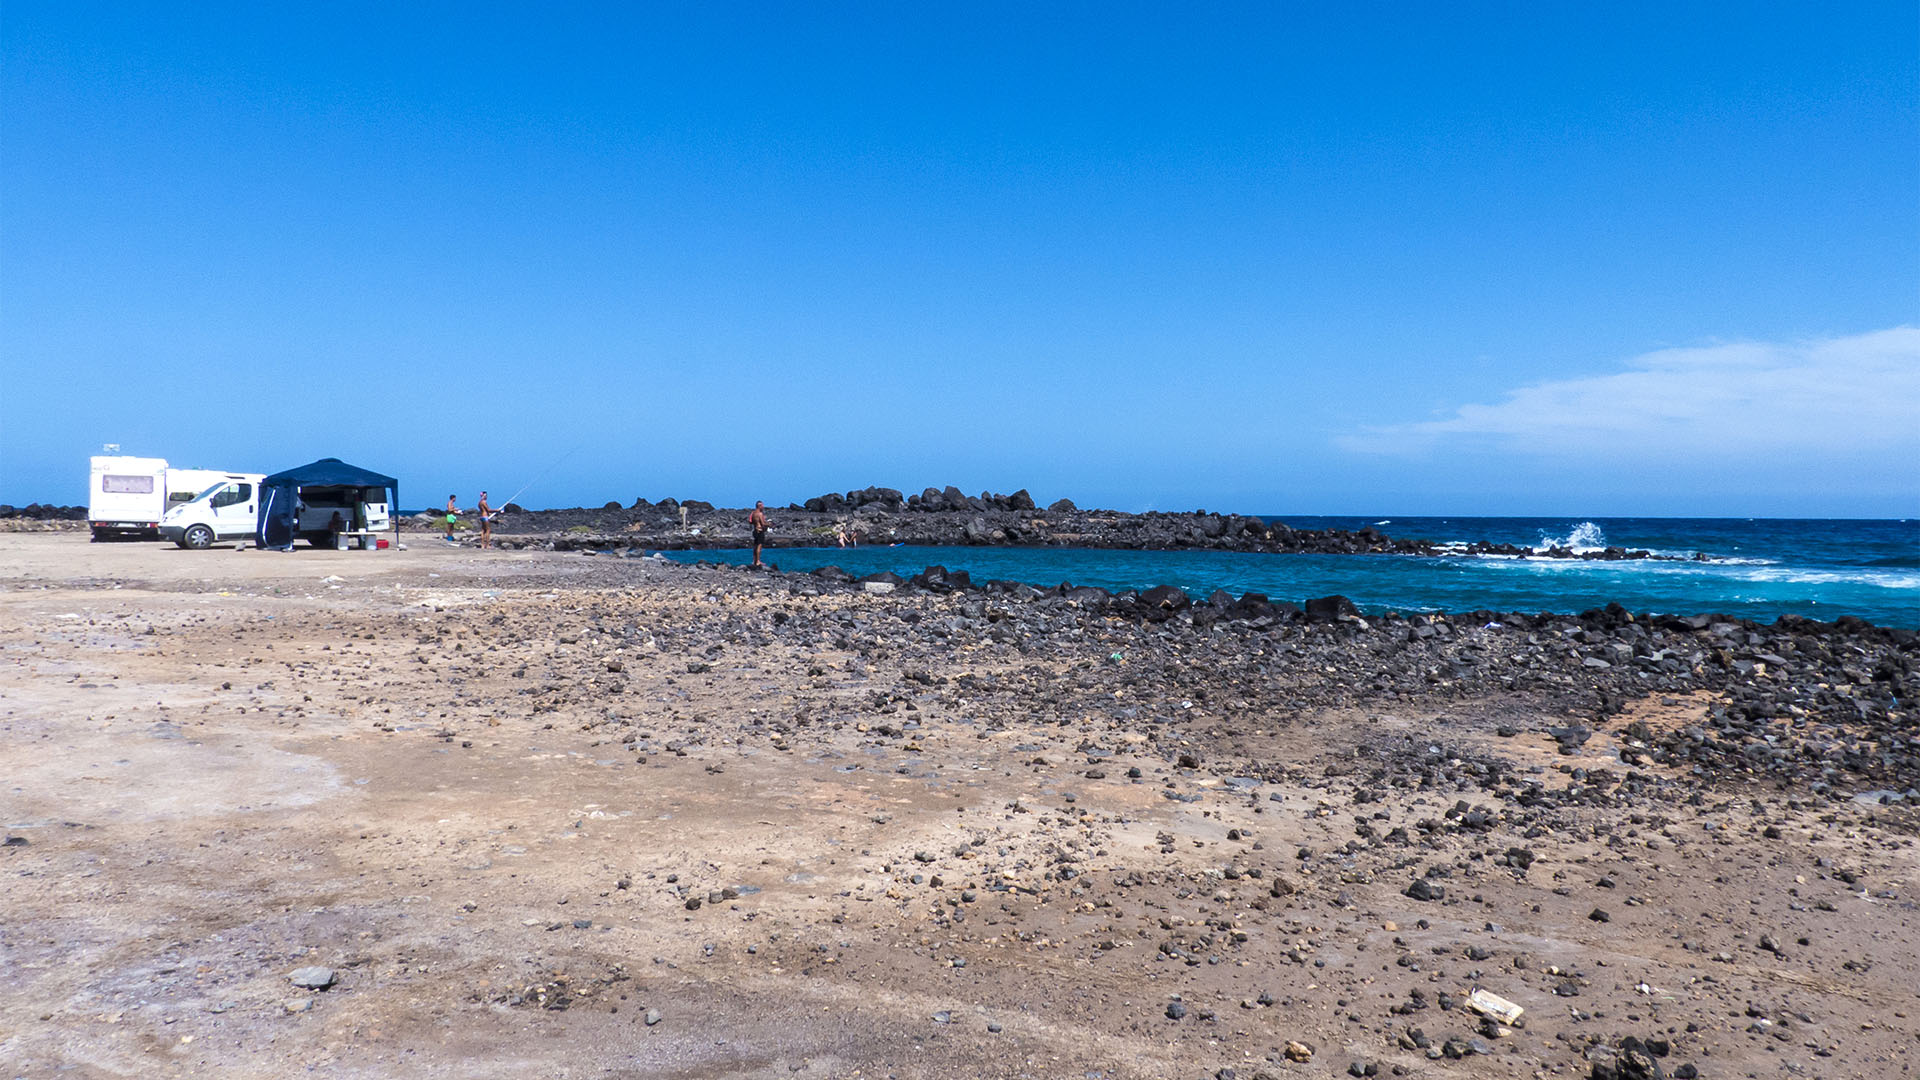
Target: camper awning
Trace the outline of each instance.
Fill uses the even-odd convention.
[[[308,487],[340,487],[383,488],[389,492],[390,515],[397,521],[398,509],[398,481],[394,478],[346,463],[336,458],[326,458],[267,476],[261,483],[255,542],[262,547],[284,548],[292,544],[296,528],[300,489]]]

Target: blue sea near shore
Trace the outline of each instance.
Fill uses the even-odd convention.
[[[1236,595],[1253,590],[1280,601],[1342,593],[1367,612],[1510,610],[1530,612],[1577,612],[1616,601],[1634,612],[1689,614],[1718,612],[1766,622],[1789,613],[1829,621],[1846,614],[1884,625],[1920,629],[1920,520],[1675,519],[1671,518],[1375,518],[1260,515],[1302,529],[1377,527],[1389,536],[1463,545],[1478,541],[1592,550],[1610,546],[1641,548],[1690,561],[1604,561],[1476,556],[1312,555],[1048,548],[881,546],[772,549],[766,557],[787,571],[807,571],[834,564],[857,576],[887,570],[907,577],[932,564],[968,571],[976,581],[1000,578],[1045,586],[1065,582],[1121,590],[1173,583],[1199,598],[1221,588]],[[666,552],[679,561],[747,562],[744,550]]]

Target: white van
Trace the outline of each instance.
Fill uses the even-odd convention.
[[[248,474],[224,470],[186,469],[168,467],[166,475],[168,494],[167,510],[192,500],[212,487],[236,479],[244,479]]]
[[[159,526],[159,536],[183,548],[203,549],[218,541],[246,539],[254,535],[257,517],[259,485],[265,474],[222,473],[218,481],[187,501],[168,510]]]

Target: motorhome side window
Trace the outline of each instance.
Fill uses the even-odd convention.
[[[212,498],[212,507],[219,508],[247,501],[251,498],[252,484],[234,484]]]
[[[102,476],[102,491],[106,493],[150,494],[154,491],[155,478],[150,475],[121,475],[107,474]]]

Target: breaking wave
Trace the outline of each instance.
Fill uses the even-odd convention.
[[[1568,534],[1562,537],[1555,537],[1548,531],[1542,529],[1539,547],[1543,549],[1555,547],[1568,549],[1576,552],[1599,551],[1607,546],[1602,528],[1594,521],[1583,521],[1574,526]]]

